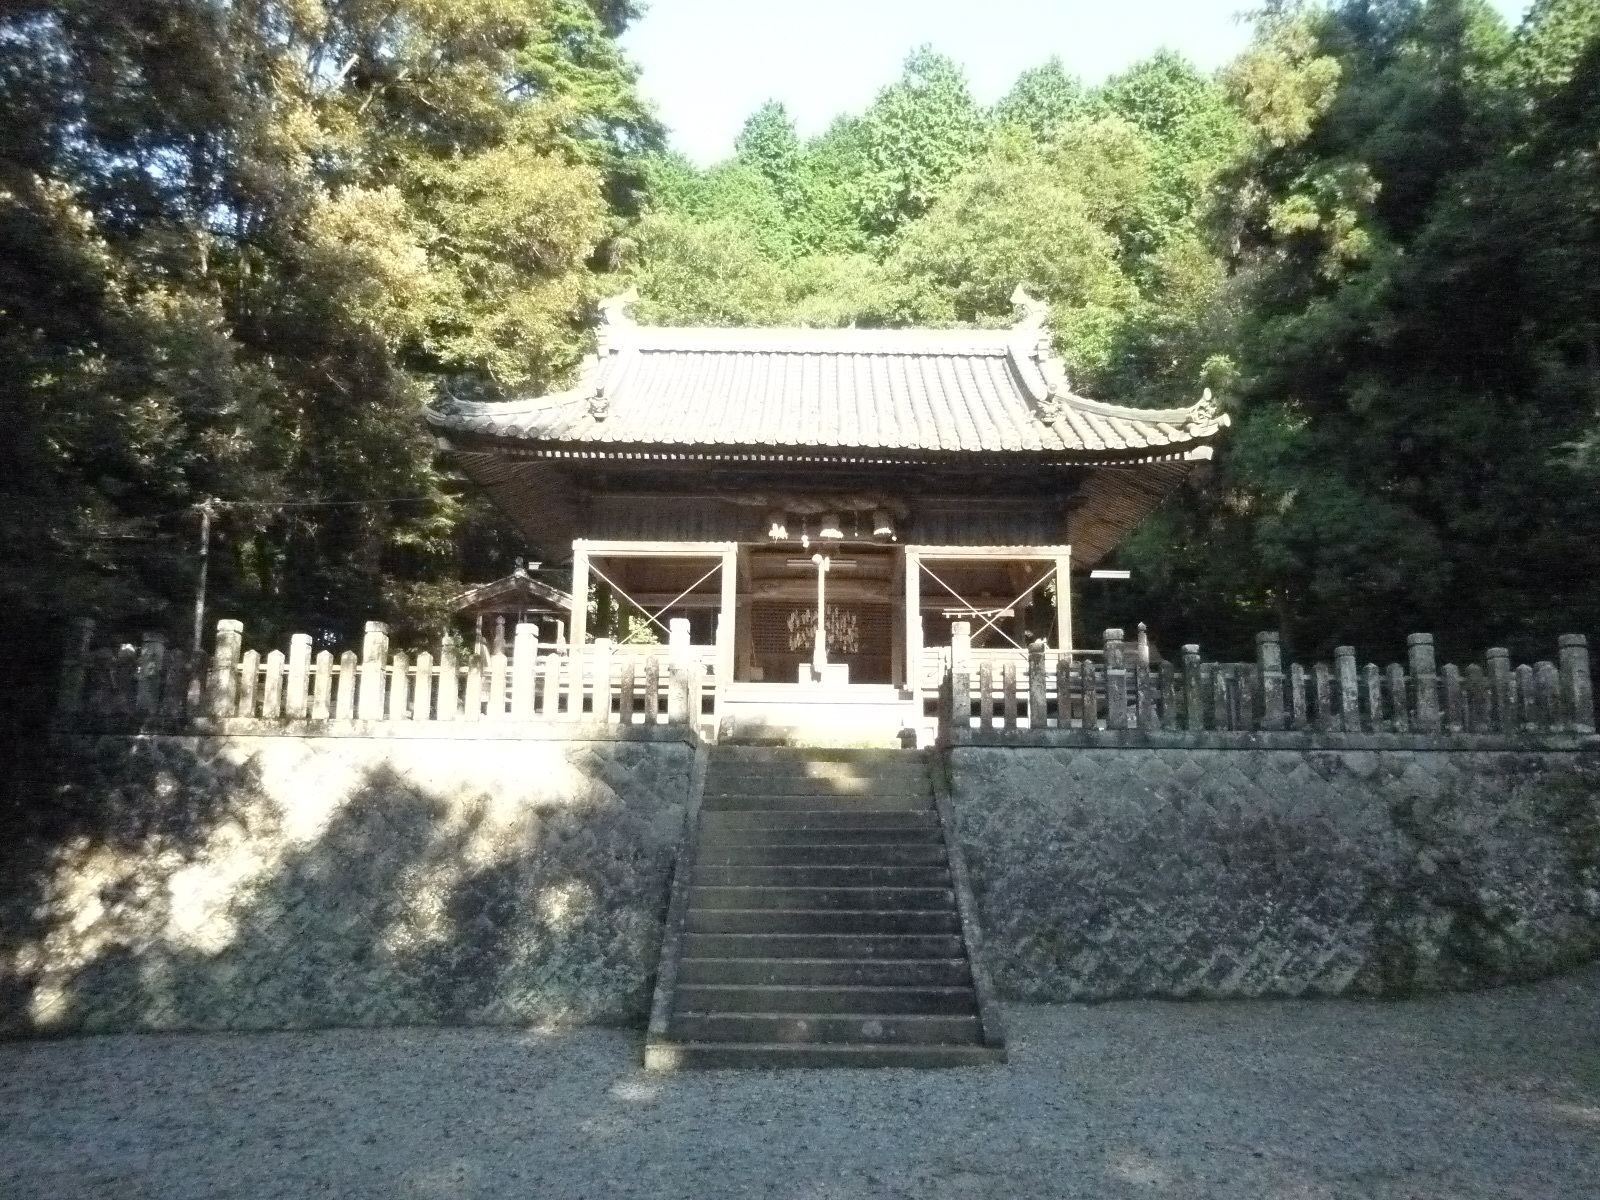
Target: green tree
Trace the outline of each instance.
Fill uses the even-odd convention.
[[[1059,57],[1053,56],[1041,66],[1024,71],[1007,94],[996,104],[993,115],[996,124],[1020,127],[1028,132],[1040,143],[1048,142],[1061,127],[1082,114],[1084,107],[1084,92],[1080,81],[1067,75]]]

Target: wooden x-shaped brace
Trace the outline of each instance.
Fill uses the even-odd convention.
[[[984,612],[973,605],[923,562],[919,560],[920,568],[942,587],[964,607],[965,612],[975,618],[983,618],[983,623],[971,633],[974,640],[988,628],[993,628],[1008,642],[1018,650],[1026,650],[996,624],[1000,616],[1016,609],[1019,604],[1044,583],[1055,576],[1057,570],[1053,566],[1008,604],[985,617]]]
[[[662,632],[670,635],[670,631],[659,620],[660,616],[669,610],[713,575],[722,569],[722,564],[718,563],[653,614],[618,584],[603,573],[591,562],[589,566],[590,572],[608,584],[619,597],[625,600],[645,616],[648,622],[657,626]],[[628,635],[620,644],[630,644],[638,631],[636,630]]]

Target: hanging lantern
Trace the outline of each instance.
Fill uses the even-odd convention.
[[[842,540],[843,536],[839,515],[836,513],[831,512],[822,514],[821,525],[818,536],[824,539]]]
[[[887,510],[879,508],[873,512],[873,537],[881,539],[893,538],[894,533],[893,525],[890,515]]]

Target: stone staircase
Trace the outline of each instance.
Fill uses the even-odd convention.
[[[650,1067],[919,1066],[966,1065],[1004,1060],[1004,1041],[987,985],[967,950],[976,933],[962,903],[961,860],[951,856],[925,757],[916,751],[860,751],[719,746],[710,750],[697,826],[678,865],[645,1064]]]

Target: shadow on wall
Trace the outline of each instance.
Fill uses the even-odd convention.
[[[361,740],[83,739],[57,795],[61,806],[53,835],[32,838],[7,853],[0,915],[0,1035],[168,1029],[248,1029],[425,1024],[624,1023],[646,1014],[687,783],[686,746],[368,742]]]

